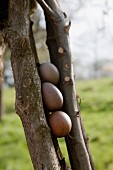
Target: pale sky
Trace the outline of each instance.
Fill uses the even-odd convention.
[[[61,7],[63,11],[65,11],[71,20],[72,23],[70,31],[70,44],[72,52],[73,59],[78,57],[79,59],[80,60],[84,62],[84,58],[87,62],[91,62],[95,59],[95,55],[98,59],[106,58],[113,59],[113,8],[113,0],[86,0],[83,5],[78,11],[74,10],[77,8],[77,0],[65,0],[65,2],[61,0],[62,4]],[[45,24],[44,19],[41,20],[41,25],[45,27]],[[105,2],[107,2],[107,7],[105,6]],[[107,13],[108,14],[103,14],[103,13]],[[102,28],[103,29],[105,30],[103,32]],[[42,17],[43,18],[43,14]]]

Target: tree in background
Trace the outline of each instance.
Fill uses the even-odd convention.
[[[1,34],[1,30],[0,33],[0,121],[3,114],[3,108],[2,104],[3,106],[2,101],[2,90],[3,76],[3,57],[5,50],[5,45],[4,40]]]
[[[70,168],[65,161],[58,145],[57,138],[53,136],[46,120],[46,112],[43,104],[41,88],[41,83],[37,68],[40,64],[39,58],[38,58],[35,45],[32,28],[33,23],[31,22],[30,17],[31,12],[34,7],[35,1],[23,0],[2,0],[0,6],[0,11],[2,11],[4,15],[0,19],[0,29],[5,40],[8,44],[11,51],[11,63],[14,77],[16,96],[16,104],[15,102],[16,111],[20,118],[22,122],[24,129],[28,146],[29,151],[32,161],[35,170],[47,169],[54,170],[60,170],[58,169],[66,170],[70,169]],[[47,36],[47,40],[46,40],[50,56],[50,60],[58,69],[60,74],[60,78],[59,89],[61,90],[64,100],[63,111],[67,113],[71,119],[72,123],[72,128],[70,134],[65,137],[67,147],[71,166],[72,170],[94,170],[94,166],[92,158],[89,149],[86,135],[83,126],[80,112],[78,102],[78,98],[76,94],[75,83],[73,71],[73,67],[71,59],[71,53],[68,40],[69,36],[69,29],[72,22],[67,23],[67,15],[63,12],[61,10],[57,1],[53,0],[37,0],[40,5],[43,9],[45,17],[46,25]]]

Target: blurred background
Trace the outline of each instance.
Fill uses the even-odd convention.
[[[113,170],[113,100],[113,96],[111,92],[113,91],[113,24],[112,20],[113,16],[113,0],[62,0],[60,3],[62,10],[66,12],[68,16],[68,20],[71,20],[71,25],[69,41],[72,54],[72,61],[74,68],[74,72],[76,80],[76,85],[77,93],[81,99],[81,104],[80,104],[84,125],[87,135],[89,138],[89,142],[96,169],[97,170]],[[0,85],[0,155],[0,170],[31,170],[33,169],[26,143],[22,125],[20,120],[15,111],[15,96],[14,83],[10,60],[10,51],[7,46],[4,53],[4,71],[3,84]],[[31,15],[31,19],[34,23],[33,28],[37,51],[40,63],[49,61],[49,56],[48,49],[45,43],[46,39],[46,34],[44,17],[43,12],[39,4],[38,7],[34,14]],[[59,139],[59,143],[65,158],[69,162],[65,145],[64,139]]]

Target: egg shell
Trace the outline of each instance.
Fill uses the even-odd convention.
[[[47,62],[48,63],[44,63],[39,66],[39,75],[41,79],[42,82],[49,82],[56,85],[57,83],[58,85],[60,74],[59,76],[59,72],[56,66],[51,63]]]
[[[70,118],[65,112],[61,111],[56,111],[49,115],[48,119],[48,123],[54,136],[59,137],[64,137],[69,134],[69,131],[70,133],[72,127],[72,123]]]
[[[62,94],[58,88],[54,85],[50,83],[46,82],[44,83],[42,83],[42,95],[43,101],[45,106],[48,111],[55,111],[61,109],[63,104],[63,98]]]

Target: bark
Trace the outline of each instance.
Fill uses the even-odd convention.
[[[23,125],[29,150],[33,165],[35,170],[59,170],[60,166],[51,137],[50,130],[47,124],[43,108],[41,93],[41,85],[39,76],[37,71],[36,64],[37,58],[35,49],[31,30],[31,26],[29,17],[30,7],[29,0],[9,0],[9,27],[6,29],[4,29],[4,36],[9,45],[11,52],[11,63],[13,71],[15,85],[16,93],[16,103],[15,105],[17,114],[19,115]]]
[[[64,98],[64,104],[63,109],[70,117],[72,121],[72,129],[70,135],[66,137],[66,142],[70,160],[71,166],[73,170],[93,170],[94,168],[93,162],[91,156],[87,142],[84,129],[81,122],[81,118],[80,111],[78,105],[77,97],[76,93],[74,76],[73,72],[73,68],[71,58],[71,54],[69,44],[68,35],[69,33],[70,21],[68,25],[66,23],[66,18],[67,20],[66,14],[62,13],[57,4],[56,1],[52,0],[48,0],[42,1],[38,0],[38,1],[42,7],[45,12],[46,17],[47,33],[47,43],[50,54],[51,60],[52,63],[56,65],[59,70],[60,74],[60,84],[59,86]]]

